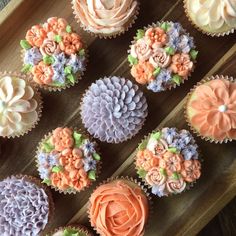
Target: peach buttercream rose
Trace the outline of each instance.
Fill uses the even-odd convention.
[[[47,35],[46,32],[41,25],[35,25],[33,26],[32,26],[30,30],[27,31],[26,35],[26,39],[30,44],[32,46],[40,47],[42,44]]]
[[[159,160],[158,158],[154,156],[152,152],[146,149],[144,150],[139,150],[136,157],[136,165],[137,167],[142,169],[146,171],[150,170],[153,167],[157,166],[159,162]]]
[[[137,58],[142,61],[148,60],[152,53],[152,50],[151,49],[144,39],[143,38],[138,40],[137,41],[137,42],[131,46],[131,52],[130,52],[133,57],[136,58]]]
[[[150,47],[155,48],[155,49],[160,47],[164,45],[167,41],[167,36],[165,32],[162,28],[158,27],[154,27],[156,28],[151,28],[147,29],[145,33],[145,37],[147,42],[150,46]]]
[[[160,172],[160,168],[158,167],[155,167],[151,168],[148,172],[145,177],[146,182],[152,186],[155,185],[159,186],[164,184],[166,181],[166,176]]]
[[[130,184],[126,181],[118,180],[99,186],[90,197],[90,202],[89,215],[92,226],[96,228],[97,232],[101,235],[106,236],[140,236],[144,234],[144,229],[148,216],[148,202],[146,197],[139,186],[131,186],[134,185],[132,182]]]
[[[40,51],[42,55],[47,55],[51,56],[51,55],[59,53],[60,51],[59,45],[54,41],[49,39],[45,39],[40,47]]]
[[[167,190],[171,193],[180,193],[184,191],[186,187],[186,183],[182,178],[176,179],[171,179],[171,178],[167,180],[166,185]]]
[[[171,58],[166,52],[163,48],[157,48],[149,59],[149,61],[155,68],[159,67],[164,68],[168,67],[171,61]]]

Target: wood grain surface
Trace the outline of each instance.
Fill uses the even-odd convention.
[[[37,144],[45,134],[58,126],[75,126],[83,129],[80,118],[79,109],[81,98],[86,88],[94,81],[104,76],[117,75],[132,79],[127,59],[127,50],[136,30],[156,21],[163,20],[179,21],[195,39],[199,54],[196,70],[189,81],[174,90],[155,94],[141,87],[147,98],[149,106],[149,115],[143,128],[134,138],[124,143],[116,145],[99,143],[103,161],[103,170],[97,182],[87,191],[74,195],[63,195],[53,191],[56,208],[55,216],[51,228],[73,222],[78,222],[89,225],[86,212],[86,205],[91,192],[95,188],[97,183],[111,176],[126,175],[136,177],[133,162],[136,147],[143,137],[154,129],[165,126],[175,126],[179,128],[187,128],[183,115],[183,109],[186,96],[191,87],[207,75],[218,74],[223,74],[236,77],[236,34],[221,38],[211,38],[202,34],[193,28],[184,14],[182,1],[164,0],[141,0],[140,14],[135,24],[127,33],[111,40],[97,39],[80,29],[73,16],[70,2],[66,0],[12,0],[0,14],[0,70],[17,71],[21,70],[20,50],[19,41],[23,38],[28,28],[34,24],[45,21],[48,17],[55,16],[64,17],[81,35],[88,46],[89,52],[89,63],[83,80],[75,86],[62,92],[49,93],[42,91],[44,106],[42,119],[37,127],[27,135],[17,139],[0,139],[0,178],[19,173],[37,176],[34,157]],[[192,189],[180,195],[161,199],[153,198],[154,206],[154,213],[151,218],[145,235],[149,236],[170,235],[196,235],[236,194],[236,147],[235,142],[219,145],[208,143],[197,138],[204,160],[203,164],[202,177]]]

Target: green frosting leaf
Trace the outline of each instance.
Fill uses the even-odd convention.
[[[177,148],[173,147],[169,147],[167,150],[170,152],[174,153],[178,153],[179,151],[178,152]]]
[[[196,59],[198,55],[198,51],[194,50],[191,50],[190,53],[191,58],[194,60],[196,60]]]
[[[23,49],[27,49],[26,50],[31,48],[32,47],[27,40],[22,40],[20,41],[20,45]]]
[[[156,76],[160,73],[161,69],[162,68],[158,67],[154,70],[153,75]]]
[[[96,178],[96,171],[94,170],[90,170],[88,173],[88,177],[90,180],[94,180],[95,182]]]
[[[160,139],[162,134],[161,135],[161,131],[156,132],[151,134],[151,138],[155,138],[153,139],[158,140]]]
[[[50,140],[46,140],[48,141],[45,141],[42,145],[43,150],[47,152],[47,153],[51,152],[54,148],[54,147],[50,142]]]
[[[138,169],[137,174],[143,179],[144,179],[147,173],[148,172],[143,169]]]
[[[176,74],[172,77],[172,81],[178,85],[180,85],[181,81],[182,81],[182,77]]]
[[[164,168],[160,168],[160,173],[165,176],[167,175],[166,170]]]
[[[73,137],[75,141],[75,146],[79,148],[82,144],[83,143],[82,134],[79,133],[75,131],[73,133]]]
[[[62,41],[62,37],[59,35],[55,35],[54,40],[58,43],[60,43]]]
[[[49,65],[53,64],[55,60],[54,59],[52,56],[47,55],[43,57],[43,62],[48,65]]]
[[[75,78],[73,74],[68,74],[66,78],[70,81],[71,84],[74,84],[75,82]]]
[[[98,161],[102,160],[101,159],[100,155],[97,153],[93,153],[93,158]]]
[[[25,64],[22,69],[21,72],[26,73],[30,71],[31,71],[31,70],[33,66],[29,64]]]
[[[132,55],[128,55],[128,60],[131,66],[132,65],[136,65],[138,63],[138,59],[133,57]]]
[[[145,33],[145,30],[142,29],[138,29],[136,35],[136,39],[138,40],[144,37]]]
[[[81,49],[79,52],[79,54],[80,56],[84,56],[85,54],[85,49]]]
[[[143,142],[139,144],[138,149],[139,150],[144,150],[146,148],[148,141],[147,140],[143,140],[145,141],[141,141]]]
[[[72,31],[72,29],[70,25],[67,25],[66,27],[66,31],[67,33],[71,33]]]
[[[62,171],[63,169],[63,167],[61,166],[55,166],[52,168],[52,172],[57,173]]]
[[[166,47],[165,50],[168,55],[174,55],[175,53],[175,52],[174,48],[170,47]]]
[[[72,67],[70,66],[66,66],[64,70],[65,74],[71,74],[72,70]]]
[[[168,30],[170,26],[167,22],[163,22],[161,25],[161,27],[165,32],[168,31]]]
[[[63,231],[63,236],[80,236],[78,230],[73,229],[69,228],[68,228]]]
[[[45,179],[41,182],[47,185],[50,185],[51,183],[52,182],[48,179]]]
[[[177,180],[180,178],[179,174],[176,172],[175,171],[172,175],[173,178]]]

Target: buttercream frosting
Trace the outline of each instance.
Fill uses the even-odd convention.
[[[188,103],[187,111],[189,118],[190,123],[195,127],[202,136],[212,138],[216,140],[223,140],[228,138],[232,139],[236,139],[236,83],[230,81],[226,79],[222,76],[216,76],[215,79],[200,85],[195,89]]]
[[[7,76],[3,76],[0,80],[0,136],[4,137],[9,136],[19,135],[19,134],[23,133],[31,127],[37,122],[38,118],[37,107],[38,109],[38,103],[35,98],[35,93],[32,87],[24,80],[20,78],[16,77]]]
[[[148,202],[146,197],[139,186],[135,186],[135,184],[126,181],[120,180],[116,180],[98,187],[91,196],[90,201],[89,218],[90,216],[91,225],[96,228],[98,233],[103,236],[140,236],[144,234],[144,229],[148,216]]]
[[[131,23],[130,20],[136,13],[137,5],[138,4],[136,0],[73,0],[73,3],[76,16],[80,21],[82,25],[86,27],[90,31],[94,33],[104,34],[109,35],[118,33],[125,30],[129,25]]]
[[[32,182],[31,182],[25,178],[10,177],[0,182],[0,212],[1,210],[0,219],[0,235],[9,236],[37,236],[45,227],[48,222],[49,210],[49,200],[47,195],[45,191]]]
[[[188,0],[188,8],[190,11],[190,16],[196,24],[198,27],[203,28],[208,27],[209,31],[218,32],[226,30],[232,28],[236,28],[236,1],[234,0]]]

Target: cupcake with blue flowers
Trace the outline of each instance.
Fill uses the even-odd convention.
[[[63,193],[74,193],[79,192],[90,186],[96,179],[100,170],[100,163],[101,158],[98,152],[96,143],[92,141],[85,135],[75,129],[58,127],[43,138],[38,147],[36,156],[37,168],[42,182]]]
[[[178,130],[175,128],[168,128],[166,127],[152,133],[139,145],[137,153],[135,157],[135,164],[138,176],[143,179],[150,188],[153,194],[159,197],[167,196],[180,193],[191,187],[201,175],[201,163],[199,157],[199,153],[198,146],[189,131],[185,130]]]
[[[198,52],[196,49],[193,39],[179,23],[169,22],[157,22],[156,24],[148,25],[150,26],[138,30],[130,46],[128,58],[131,68],[131,74],[137,82],[146,86],[150,90],[154,92],[159,92],[174,88],[182,83],[189,78],[194,69]]]
[[[53,91],[60,90],[71,86],[78,82],[85,70],[86,66],[86,53],[85,46],[79,35],[75,33],[64,18],[51,17],[43,24],[38,24],[33,26],[28,30],[24,39],[20,41],[20,44],[23,49],[23,72],[32,74],[32,80],[41,87]]]

